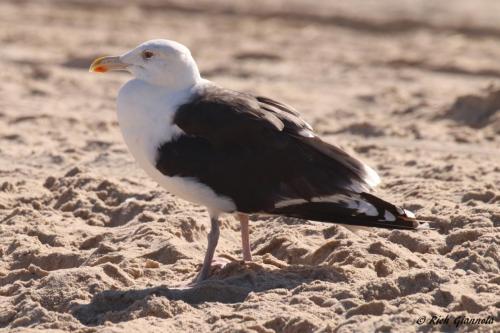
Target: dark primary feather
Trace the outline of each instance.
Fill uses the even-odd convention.
[[[415,229],[420,225],[413,217],[409,217],[404,210],[388,202],[368,193],[362,193],[360,194],[351,194],[351,200],[369,203],[376,208],[378,214],[371,216],[361,214],[354,209],[349,209],[335,202],[307,202],[275,209],[275,214],[308,219],[323,222],[334,222],[351,225],[374,227],[393,229]],[[394,219],[388,220],[386,217],[387,212],[393,215]]]
[[[383,223],[375,223],[382,218],[360,214],[348,200],[318,204],[312,200],[339,194],[346,198],[375,202],[374,196],[360,197],[366,194],[356,193],[356,189],[369,190],[363,163],[346,153],[338,147],[327,143],[312,134],[310,126],[300,118],[297,112],[284,104],[265,97],[259,97],[211,86],[178,109],[172,121],[186,133],[161,145],[158,150],[157,167],[163,174],[171,176],[194,177],[214,190],[217,194],[227,196],[233,200],[239,212],[279,214],[315,220],[342,223],[356,220],[360,223],[384,227]],[[282,206],[283,200],[305,200],[308,204]],[[387,203],[376,202],[383,218]],[[400,223],[399,218],[392,223],[397,227]]]

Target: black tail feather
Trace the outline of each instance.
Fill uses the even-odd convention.
[[[419,226],[419,222],[415,218],[412,213],[396,206],[369,193],[343,195],[341,196],[332,196],[331,202],[325,199],[308,201],[291,205],[286,205],[275,209],[271,214],[276,214],[322,222],[328,222],[360,226],[373,227],[391,229],[415,229]]]

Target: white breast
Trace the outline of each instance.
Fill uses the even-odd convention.
[[[206,206],[213,213],[235,211],[235,206],[233,201],[226,197],[218,195],[207,186],[192,178],[180,177],[168,177],[159,172],[155,167],[156,163],[157,150],[160,145],[173,139],[177,136],[183,134],[182,130],[172,123],[174,113],[178,106],[188,101],[193,89],[172,93],[162,87],[154,86],[140,80],[135,79],[126,83],[121,89],[117,98],[118,120],[125,141],[131,153],[139,164],[146,172],[150,176],[168,191],[186,200]]]
[[[172,124],[172,120],[176,107],[184,102],[189,98],[188,94],[183,95],[181,94],[170,96],[157,87],[146,83],[140,80],[131,80],[122,87],[119,92],[117,101],[118,117],[119,124],[125,141],[134,157],[140,165],[149,164],[155,165],[156,151],[159,144],[169,141],[176,136],[183,133],[178,127]]]

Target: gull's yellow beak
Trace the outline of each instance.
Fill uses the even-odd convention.
[[[127,63],[122,62],[119,56],[108,56],[104,57],[101,57],[94,60],[91,65],[89,69],[89,72],[97,72],[101,73],[109,71],[118,70],[123,70],[127,69],[128,65]]]

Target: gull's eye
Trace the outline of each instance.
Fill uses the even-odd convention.
[[[153,53],[153,52],[147,50],[145,51],[144,51],[142,55],[144,59],[148,59],[152,58],[154,54]]]

